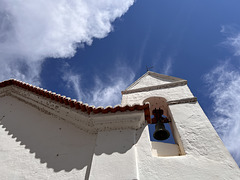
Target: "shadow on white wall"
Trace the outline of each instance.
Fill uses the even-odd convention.
[[[0,109],[0,129],[1,136],[5,135],[9,139],[17,144],[15,141],[20,142],[20,146],[25,146],[25,149],[29,149],[31,153],[35,153],[35,158],[40,159],[41,164],[46,162],[47,168],[52,168],[56,173],[63,170],[68,172],[74,169],[80,170],[87,166],[87,176],[89,176],[93,155],[100,155],[104,153],[109,155],[115,152],[120,153],[126,153],[138,141],[139,137],[130,138],[125,135],[121,136],[124,131],[118,131],[114,133],[119,133],[119,136],[114,136],[114,138],[108,138],[109,142],[105,148],[98,148],[96,145],[97,134],[92,134],[82,131],[71,124],[50,115],[44,113],[29,105],[10,97],[3,97],[1,100],[2,105]],[[16,159],[21,158],[21,153],[18,157],[12,157],[11,161],[15,161]],[[14,155],[14,151],[18,151],[18,149],[11,149],[8,151]],[[13,145],[20,149],[18,145]],[[111,136],[110,131],[108,136]]]

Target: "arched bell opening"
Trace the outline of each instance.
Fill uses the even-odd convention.
[[[152,147],[152,152],[153,156],[172,156],[181,155],[184,153],[180,152],[178,138],[176,138],[178,133],[175,125],[172,119],[171,113],[168,107],[168,104],[166,99],[162,97],[151,97],[144,100],[143,103],[149,103],[151,119],[151,123],[148,125],[150,137],[150,139]],[[156,134],[161,134],[159,140],[155,139]],[[160,119],[161,123],[155,119]],[[162,135],[165,140],[161,140]],[[158,115],[156,115],[156,112],[158,112]]]
[[[147,103],[147,101],[150,105],[150,114],[152,117],[153,113],[152,115],[152,110],[156,109],[154,108],[158,109],[159,108],[163,110],[163,115],[167,117],[168,115],[168,109],[167,100],[165,98],[161,97],[152,97],[145,99],[143,102],[143,103]]]
[[[168,118],[168,105],[166,99],[162,97],[151,97],[144,100],[143,103],[147,103],[148,102],[150,106],[150,113],[152,121],[152,122],[153,123],[148,125],[150,134],[150,140],[153,141],[158,141],[166,143],[176,144],[174,138],[173,133],[173,129],[171,125],[171,120],[169,116]],[[162,116],[157,118],[159,119],[160,118],[162,122],[156,120],[156,116]],[[154,111],[155,113],[155,114],[153,113]],[[157,115],[156,113],[157,111]],[[169,120],[169,124],[168,122]]]

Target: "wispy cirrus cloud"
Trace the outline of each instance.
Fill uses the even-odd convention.
[[[170,57],[168,57],[165,62],[164,66],[163,67],[163,71],[162,69],[163,73],[163,74],[168,75],[170,75],[172,73],[172,69],[173,59]]]
[[[73,94],[74,92],[76,96],[78,101],[83,101],[83,100],[85,97],[81,87],[81,75],[79,74],[74,73],[70,71],[66,72],[65,72],[62,77],[63,81],[66,82],[66,88],[73,90]]]
[[[231,58],[229,58],[218,65],[205,75],[205,79],[209,87],[210,97],[213,101],[213,113],[211,119],[213,125],[226,146],[240,167],[240,119],[239,121],[240,113],[240,76],[240,67],[234,66],[232,65]],[[240,56],[240,33],[235,27],[231,26],[222,26],[221,32],[226,36],[226,40],[222,44],[228,48],[232,51],[234,56]]]
[[[220,136],[226,146],[240,167],[240,120],[239,121],[240,113],[240,85],[239,87],[240,81],[240,68],[233,68],[230,64],[228,60],[215,68],[209,73],[205,77],[205,79],[209,85],[210,95],[213,101],[213,117],[210,117],[214,127]]]
[[[229,47],[233,52],[235,56],[240,56],[240,33],[237,29],[236,27],[228,25],[226,25],[221,27],[221,34],[222,32],[225,36],[226,34],[226,39],[222,44]]]
[[[111,73],[106,76],[105,76],[104,80],[101,79],[97,76],[95,76],[93,84],[94,84],[92,88],[87,91],[82,90],[81,75],[79,74],[74,73],[69,70],[64,70],[63,72],[64,74],[62,78],[66,83],[66,87],[73,90],[76,95],[78,100],[89,104],[90,105],[99,106],[103,106],[103,107],[111,105],[112,106],[116,105],[121,103],[121,91],[127,88],[128,85],[133,82],[135,75],[135,73],[129,68],[127,66],[121,65],[122,66],[117,66],[114,68],[114,72]]]
[[[93,38],[102,38],[108,35],[109,32],[113,30],[111,23],[117,18],[123,15],[134,2],[134,0],[120,0],[116,1],[112,0],[102,0],[98,1],[88,0],[73,0],[69,1],[61,0],[52,0],[32,1],[28,0],[24,1],[18,0],[14,1],[10,0],[0,0],[0,62],[2,66],[0,74],[0,80],[6,79],[13,77],[36,84],[40,84],[39,77],[41,69],[41,64],[44,59],[48,57],[55,58],[68,58],[74,56],[77,47],[81,47],[85,44],[91,45]],[[28,71],[22,70],[24,67]]]

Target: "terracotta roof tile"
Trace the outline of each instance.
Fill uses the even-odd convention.
[[[0,82],[0,88],[5,87],[10,85],[14,85],[22,88],[32,92],[34,93],[50,99],[61,103],[81,111],[83,112],[87,112],[88,114],[92,113],[96,114],[101,113],[105,114],[108,113],[114,113],[120,111],[120,112],[131,111],[140,110],[144,110],[145,115],[145,119],[146,119],[148,123],[151,123],[149,104],[146,104],[142,105],[136,104],[131,106],[127,105],[125,106],[117,105],[113,107],[112,106],[108,106],[105,108],[101,107],[90,106],[87,104],[83,104],[82,102],[78,101],[75,100],[65,96],[61,96],[60,94],[56,94],[55,92],[48,91],[45,89],[34,86],[14,79],[10,79],[2,82]]]

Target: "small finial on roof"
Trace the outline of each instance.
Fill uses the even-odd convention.
[[[153,69],[153,66],[149,67],[146,65],[146,70],[149,71],[151,69]]]

